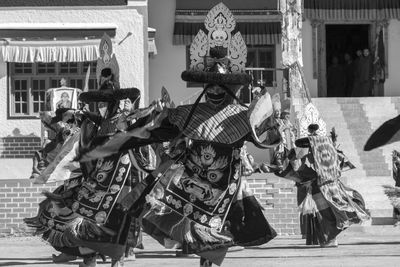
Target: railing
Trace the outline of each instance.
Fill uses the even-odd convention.
[[[240,95],[240,99],[245,103],[249,103],[253,100],[254,88],[259,87],[267,87],[276,88],[277,86],[277,71],[280,71],[284,69],[273,68],[253,67],[248,67],[245,71],[252,77],[252,81],[251,85],[247,88],[243,88],[241,93]]]
[[[277,68],[273,68],[249,67],[244,70],[252,77],[252,83],[248,87],[242,88],[239,98],[245,103],[250,103],[253,98],[253,89],[256,87],[266,87],[277,88],[278,85],[277,80],[277,71],[283,71],[284,69]],[[187,98],[181,101],[179,105],[185,105],[194,103],[195,101],[202,91],[203,90],[199,90]]]
[[[250,67],[245,69],[246,72],[251,76],[252,76],[253,84],[251,85],[255,86],[257,85],[269,87],[273,87],[276,82],[276,72],[280,69],[272,68],[252,67]]]

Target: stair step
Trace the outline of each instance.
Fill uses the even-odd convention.
[[[367,177],[368,176],[386,176],[390,173],[389,171],[373,170],[366,170]]]
[[[394,222],[393,218],[392,220],[388,219],[384,224],[380,224],[376,225],[372,224],[372,225],[365,224],[367,225],[353,225],[351,226],[343,232],[343,235],[354,233],[365,233],[371,235],[376,235],[383,236],[381,235],[399,236],[400,234],[398,227],[394,227],[395,220]]]

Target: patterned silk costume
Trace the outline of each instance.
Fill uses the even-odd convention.
[[[146,144],[170,142],[171,159],[165,158],[158,168],[150,175],[126,198],[121,202],[123,206],[141,219],[143,230],[166,247],[180,246],[185,254],[195,253],[201,256],[201,266],[210,266],[211,262],[221,264],[228,247],[234,245],[252,246],[264,244],[277,235],[266,219],[262,208],[251,192],[242,176],[241,152],[245,141],[253,142],[260,147],[271,147],[280,143],[280,137],[277,127],[271,119],[268,123],[264,123],[272,114],[272,107],[270,95],[265,91],[248,107],[237,104],[232,104],[236,88],[249,83],[250,77],[244,71],[247,50],[240,33],[231,34],[235,27],[235,22],[231,13],[224,4],[220,3],[208,12],[205,25],[209,35],[200,30],[191,47],[191,69],[182,73],[182,80],[205,83],[205,88],[194,105],[187,105],[174,108],[164,108],[161,112],[155,111],[151,116],[138,121],[131,131],[115,135],[111,141],[104,143],[84,156],[86,160],[99,155],[107,155],[110,151],[119,152]],[[268,139],[261,142],[257,136],[266,131]],[[198,103],[203,95],[207,98],[205,103]],[[135,129],[145,129],[138,133]],[[148,123],[149,118],[153,123]]]
[[[120,200],[131,191],[132,185],[131,175],[132,169],[131,157],[129,152],[125,152],[87,163],[81,163],[82,178],[75,179],[71,186],[71,181],[66,181],[68,185],[61,187],[51,194],[46,195],[50,198],[43,202],[38,216],[41,224],[35,227],[46,233],[42,236],[58,250],[73,255],[82,256],[77,247],[86,247],[113,258],[119,258],[124,254],[130,223],[130,217],[114,207]],[[90,119],[86,119],[81,126],[80,137],[80,147],[85,147],[93,137],[108,135],[110,130],[117,130],[112,127],[115,117],[103,120],[99,126]],[[25,221],[31,226],[36,226],[28,221]]]
[[[301,220],[302,232],[306,237],[306,245],[320,244],[322,246],[331,245],[331,242],[335,241],[336,236],[352,224],[362,222],[369,219],[362,196],[356,191],[344,185],[340,180],[342,160],[332,142],[331,137],[314,135],[296,140],[296,146],[303,151],[293,158],[290,159],[291,163],[286,170],[276,175],[283,177],[294,177],[294,180],[298,182],[298,202],[301,213]]]
[[[142,201],[137,200],[138,192],[134,193],[125,199],[122,204],[128,208],[135,202],[133,210],[141,218],[143,230],[164,245],[168,246],[172,240],[181,245],[184,253],[195,253],[211,260],[218,264],[222,263],[222,257],[214,255],[216,249],[222,249],[222,253],[226,252],[226,248],[236,244],[246,246],[260,245],[267,242],[277,235],[264,217],[261,207],[248,188],[246,181],[242,179],[242,173],[241,150],[245,141],[253,141],[250,126],[247,120],[247,110],[239,105],[228,105],[217,110],[207,103],[200,103],[193,115],[189,123],[185,129],[181,128],[185,121],[192,106],[182,106],[175,109],[167,109],[167,118],[162,121],[160,128],[152,130],[150,139],[132,139],[124,144],[121,150],[133,146],[150,142],[160,142],[172,140],[176,137],[181,137],[187,145],[185,150],[173,160],[165,162],[149,176],[145,179],[143,187]],[[168,136],[164,137],[164,132],[168,132]],[[145,205],[141,207],[144,201]]]
[[[112,257],[112,266],[119,266],[124,255],[131,224],[131,217],[120,209],[118,209],[118,204],[132,189],[136,182],[132,178],[135,167],[132,162],[138,162],[131,150],[121,152],[89,162],[81,162],[79,168],[82,175],[71,185],[61,187],[52,193],[46,193],[47,198],[41,205],[38,217],[31,219],[26,219],[27,223],[43,233],[43,238],[58,250],[70,255],[84,256],[84,262],[79,266],[96,266],[96,252],[105,255]],[[82,112],[80,116],[84,119],[80,126],[79,138],[71,151],[75,156],[70,158],[70,163],[74,162],[81,152],[88,148],[94,138],[107,138],[117,131],[126,129],[127,122],[126,117],[119,109],[119,100],[129,99],[133,102],[140,97],[140,91],[135,88],[121,89],[117,87],[118,82],[113,81],[115,63],[110,62],[111,46],[111,39],[103,38],[100,46],[104,48],[101,52],[108,55],[98,60],[98,67],[103,60],[104,68],[100,72],[102,83],[99,90],[80,93],[79,99],[84,103],[98,102],[99,113]],[[50,176],[54,174],[59,175],[63,173],[56,172],[58,165]],[[69,179],[67,177],[58,180]],[[60,159],[60,164],[64,162]]]

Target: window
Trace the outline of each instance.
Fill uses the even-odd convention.
[[[246,67],[246,70],[252,77],[253,82],[252,83],[253,86],[262,85],[268,87],[273,87],[276,81],[276,60],[275,45],[268,45],[266,46],[254,46],[248,47]],[[252,99],[252,95],[251,88],[243,88],[241,93],[240,98],[244,103],[250,103]]]
[[[276,80],[276,60],[275,45],[267,45],[263,46],[248,46],[246,67],[246,71],[252,76],[253,80],[253,85],[260,83],[265,86],[269,87],[273,86]],[[245,103],[250,103],[252,99],[252,94],[250,88],[243,88],[241,92],[240,99]],[[190,67],[190,46],[186,46],[186,64],[188,70]],[[202,84],[191,82],[187,82],[187,87],[202,87]]]
[[[25,117],[36,117],[40,112],[45,110],[45,93],[47,89],[52,88],[60,87],[60,82],[63,77],[67,82],[67,86],[77,88],[83,89],[85,82],[86,72],[89,64],[91,68],[91,73],[88,85],[90,91],[97,88],[96,80],[95,76],[96,62],[85,62],[81,63],[73,62],[68,63],[9,63],[8,65],[10,76],[10,105],[9,116],[14,118]]]

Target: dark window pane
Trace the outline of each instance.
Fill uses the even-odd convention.
[[[84,89],[82,88],[83,86],[83,81],[81,80],[77,80],[77,84],[76,84],[75,88]]]
[[[15,113],[21,113],[21,109],[20,104],[16,103],[18,104],[15,104]]]
[[[14,71],[16,74],[27,73],[32,73],[33,65],[30,63],[14,63]]]
[[[24,90],[22,89],[26,90],[27,88],[27,80],[22,80],[21,83],[21,90]]]
[[[21,93],[22,99],[22,101],[26,102],[27,100],[27,92],[23,92]]]
[[[46,73],[46,64],[42,63],[38,63],[37,70],[38,68],[38,73]]]
[[[30,63],[23,63],[24,73],[32,73],[33,65]]]
[[[60,66],[60,73],[68,73],[68,63],[61,63]]]
[[[21,99],[21,93],[19,92],[15,92],[15,100],[18,101]]]
[[[96,90],[96,86],[97,88],[96,83],[96,79],[89,79],[89,86],[88,86],[89,88],[87,89],[92,90]]]
[[[39,101],[39,96],[38,92],[32,92],[34,102],[35,101]]]
[[[14,83],[14,89],[16,90],[20,90],[20,81],[19,80],[15,80]]]
[[[70,82],[70,86],[75,88],[84,89],[82,88],[83,86],[83,80],[79,79],[71,79]]]
[[[51,82],[51,87],[54,88],[60,87],[60,79],[52,79]]]
[[[25,113],[26,115],[27,111],[27,105],[28,104],[24,103],[22,105],[22,113]]]
[[[76,63],[68,63],[70,64],[69,69],[69,73],[78,73],[78,64]]]
[[[38,67],[38,72],[39,74],[43,74],[47,73],[50,74],[54,74],[55,72],[55,63],[38,63],[37,69]]]
[[[68,73],[73,74],[78,73],[78,63],[74,62],[69,62],[71,63],[61,63],[60,66],[60,73]]]
[[[47,69],[47,73],[55,73],[55,68],[56,70],[55,65],[55,63],[50,63],[49,65],[48,63]]]
[[[40,111],[44,111],[45,109],[45,104],[46,103],[42,102],[40,104]]]
[[[38,90],[39,86],[38,82],[40,81],[37,80],[33,80],[33,90]]]
[[[248,51],[247,56],[246,67],[256,67],[257,63],[256,65],[256,55],[255,51]]]
[[[33,106],[34,110],[32,110],[36,113],[39,112],[39,103],[34,103]]]
[[[46,90],[45,80],[33,80],[33,88],[31,88],[35,91],[42,91]]]

